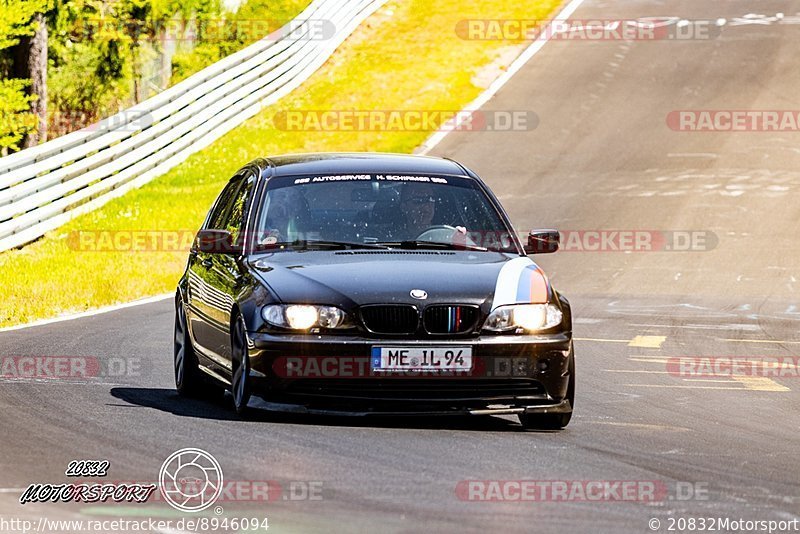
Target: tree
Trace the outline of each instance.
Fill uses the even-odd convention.
[[[52,109],[50,127],[55,135],[61,135],[84,127],[102,118],[113,114],[127,104],[130,92],[131,70],[122,24],[116,16],[117,2],[106,2],[91,0],[55,0],[49,23],[50,27],[49,68],[48,82]]]
[[[31,103],[35,98],[26,94],[26,88],[29,83],[27,80],[13,79],[0,80],[0,154],[4,155],[10,150],[16,150],[20,149],[20,143],[28,132],[35,131],[38,125],[38,117],[30,111]]]
[[[13,78],[30,80],[27,89],[28,95],[35,97],[31,101],[31,112],[38,117],[38,128],[27,133],[24,143],[26,147],[35,145],[46,140],[47,136],[47,69],[48,31],[44,11],[39,11],[32,16],[32,34],[21,37],[18,44],[13,47],[13,55],[11,72]]]
[[[47,29],[44,20],[46,0],[0,0],[0,109],[0,151],[5,154],[10,150],[18,150],[22,141],[27,147],[46,136],[46,101]]]

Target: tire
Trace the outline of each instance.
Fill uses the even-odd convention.
[[[569,374],[567,393],[565,398],[570,402],[570,410],[568,413],[548,414],[519,414],[519,420],[524,429],[539,430],[559,430],[566,427],[569,423],[571,419],[574,407],[575,391],[575,369],[574,352],[570,351],[570,360],[568,368]]]
[[[175,322],[174,329],[174,368],[176,389],[179,395],[186,397],[202,397],[207,385],[203,382],[198,365],[197,356],[191,341],[191,337],[188,331],[185,309],[180,295],[176,300]]]
[[[248,405],[251,395],[251,386],[249,378],[250,368],[249,356],[247,348],[246,335],[246,329],[241,315],[237,315],[232,322],[231,335],[231,349],[233,369],[231,385],[231,391],[233,398],[234,408],[237,414],[243,416],[247,414],[248,410]]]

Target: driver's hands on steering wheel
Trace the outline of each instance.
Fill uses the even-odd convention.
[[[420,241],[427,241],[443,243],[450,243],[459,245],[478,246],[468,235],[466,228],[462,226],[440,225],[434,225],[429,227],[419,234],[415,240]]]

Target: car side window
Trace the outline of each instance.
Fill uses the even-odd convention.
[[[249,172],[245,174],[244,178],[241,182],[241,186],[236,192],[231,202],[231,208],[226,214],[222,229],[228,230],[231,234],[232,238],[232,243],[240,244],[239,239],[244,223],[244,216],[248,202],[255,180],[253,174]]]
[[[210,215],[206,227],[208,229],[225,229],[226,217],[230,210],[233,199],[240,188],[244,177],[243,175],[237,175],[228,182],[218,197]]]

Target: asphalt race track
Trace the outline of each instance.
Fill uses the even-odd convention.
[[[466,131],[449,134],[432,153],[460,160],[482,175],[507,207],[518,230],[548,226],[571,232],[626,230],[660,236],[691,231],[705,239],[690,250],[615,251],[582,251],[580,239],[570,250],[537,259],[558,289],[571,299],[575,320],[577,371],[576,412],[569,427],[560,433],[524,432],[513,417],[476,418],[356,419],[261,411],[251,420],[239,421],[223,398],[218,403],[182,400],[174,391],[171,362],[173,311],[169,299],[71,321],[0,333],[0,355],[83,355],[130,366],[121,375],[83,380],[3,380],[0,393],[0,516],[84,518],[141,515],[181,517],[164,504],[132,505],[17,504],[22,489],[35,482],[63,482],[68,461],[81,458],[109,459],[111,480],[154,481],[166,456],[183,447],[201,447],[217,457],[228,481],[276,481],[281,488],[271,501],[243,496],[218,502],[225,515],[267,516],[273,532],[380,531],[651,532],[653,517],[661,522],[655,531],[666,532],[671,518],[708,517],[776,521],[800,519],[800,376],[737,376],[682,377],[668,370],[675,357],[789,357],[800,353],[800,274],[796,232],[800,214],[800,132],[690,132],[671,129],[666,117],[679,110],[800,110],[800,1],[586,0],[571,18],[631,19],[654,16],[728,22],[714,38],[620,41],[550,41],[483,109],[489,111],[534,111],[539,119],[535,128],[512,131]],[[663,489],[655,499],[585,501],[578,498],[489,502],[472,501],[456,490],[466,481],[648,481]]]

